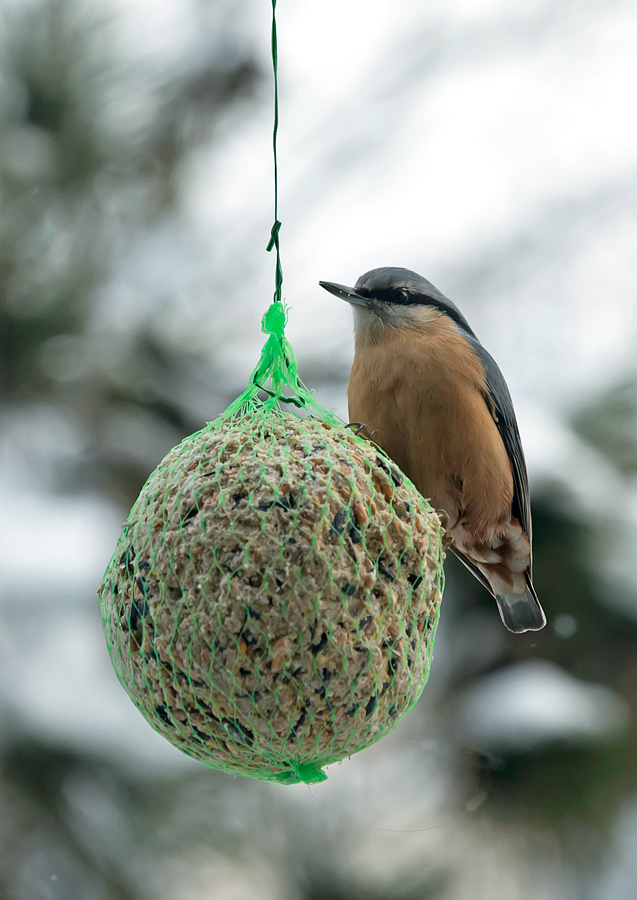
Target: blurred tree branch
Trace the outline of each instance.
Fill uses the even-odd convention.
[[[184,347],[170,342],[151,326],[125,337],[106,334],[95,326],[100,292],[118,270],[130,247],[147,232],[175,216],[179,201],[176,176],[187,155],[214,139],[217,123],[226,110],[251,99],[259,73],[254,60],[234,46],[224,46],[224,32],[214,35],[217,53],[209,56],[194,54],[179,67],[171,66],[162,76],[120,59],[108,14],[69,0],[52,0],[7,14],[0,44],[2,49],[0,125],[0,400],[6,409],[18,404],[51,404],[73,418],[83,433],[86,446],[78,483],[76,475],[65,480],[82,488],[97,487],[129,504],[154,461],[108,445],[109,422],[124,403],[130,415],[145,414],[166,431],[165,445],[204,424],[179,410],[173,396],[197,388],[206,366]],[[211,413],[215,406],[215,394],[209,385]],[[106,339],[113,345],[103,352]]]

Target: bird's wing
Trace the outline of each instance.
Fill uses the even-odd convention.
[[[528,537],[530,546],[532,541],[531,511],[527,469],[512,401],[506,382],[496,362],[473,335],[465,334],[464,336],[480,360],[484,369],[487,389],[484,397],[502,439],[512,467],[513,481],[513,492],[512,515],[517,518]]]

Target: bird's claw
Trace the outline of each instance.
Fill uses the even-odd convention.
[[[367,425],[364,423],[355,422],[351,422],[346,425],[347,428],[355,428],[355,435],[365,437],[370,441],[377,444],[378,442],[374,440],[374,436],[379,434],[378,429],[374,429],[371,433],[366,433]]]
[[[450,527],[450,519],[448,513],[441,509],[436,509],[435,512],[439,519],[441,524],[441,533],[443,550],[446,550],[452,542],[452,537]]]

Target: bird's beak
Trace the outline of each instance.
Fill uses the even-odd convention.
[[[353,288],[338,284],[324,281],[319,281],[320,286],[337,297],[351,304],[364,307],[368,307],[368,299],[360,294]]]

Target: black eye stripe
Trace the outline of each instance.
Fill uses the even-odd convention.
[[[375,299],[382,302],[392,303],[398,305],[423,305],[428,302],[427,298],[418,295],[414,295],[403,289],[387,289],[383,290],[374,290],[370,295]]]

